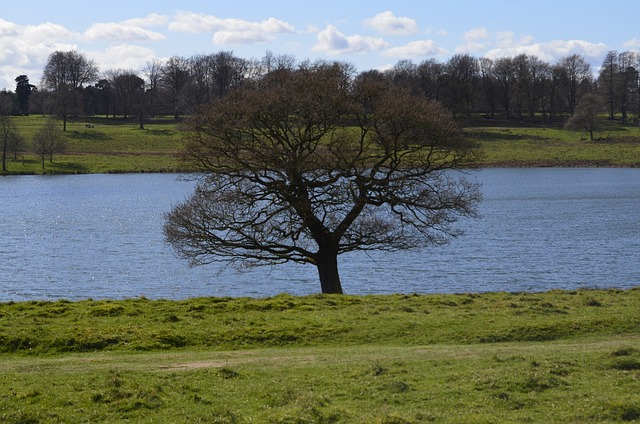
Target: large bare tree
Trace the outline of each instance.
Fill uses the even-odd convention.
[[[452,224],[461,216],[474,216],[480,198],[479,187],[451,170],[471,165],[475,154],[474,146],[464,138],[446,111],[436,103],[408,93],[383,81],[371,78],[351,79],[349,66],[341,63],[325,63],[316,66],[307,64],[296,70],[278,70],[253,83],[247,83],[212,103],[189,122],[185,157],[205,173],[192,196],[166,215],[165,237],[178,253],[196,265],[219,261],[246,264],[271,264],[289,261],[316,265],[323,293],[343,293],[338,270],[338,256],[345,252],[375,250],[393,251],[443,243],[459,233]]]
[[[80,108],[81,96],[78,91],[86,84],[96,80],[98,75],[98,68],[92,60],[85,58],[87,57],[83,54],[74,50],[65,52],[61,51],[56,51],[50,55],[43,71],[42,82],[44,87],[52,91],[53,97],[53,105],[55,112],[63,121],[63,131],[66,131],[67,120]]]

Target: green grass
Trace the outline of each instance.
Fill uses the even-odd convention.
[[[182,139],[178,124],[170,118],[159,118],[151,120],[145,124],[145,130],[139,130],[136,120],[128,119],[91,117],[69,122],[64,136],[67,140],[66,153],[54,155],[53,164],[46,160],[44,171],[40,161],[36,156],[27,152],[19,155],[17,160],[9,159],[8,164],[9,173],[20,174],[63,173],[153,172],[176,172],[182,170],[178,158],[182,145]],[[18,130],[29,143],[37,129],[49,118],[39,115],[14,118]]]
[[[121,422],[317,423],[528,422],[628,422],[640,420],[640,313],[640,289],[559,291],[544,293],[498,293],[447,295],[315,296],[297,297],[282,295],[266,299],[202,298],[179,301],[141,299],[6,303],[0,306],[0,421],[6,423]]]
[[[135,119],[87,117],[69,123],[65,136],[68,142],[67,153],[54,156],[54,163],[46,162],[44,172],[39,161],[34,155],[27,153],[21,154],[17,160],[9,159],[8,164],[9,173],[20,174],[61,173],[155,172],[174,172],[185,171],[178,158],[182,147],[180,124],[169,118],[156,118],[145,124],[146,130],[139,130]],[[488,167],[534,166],[640,166],[640,126],[622,126],[617,122],[603,121],[603,128],[596,135],[600,140],[592,142],[586,139],[586,133],[570,131],[558,128],[499,126],[490,127],[474,126],[473,121],[465,130],[467,136],[479,142],[484,154],[479,166]],[[29,141],[47,118],[39,115],[14,118],[20,133]]]
[[[640,127],[622,126],[616,123],[607,123],[597,135],[600,140],[590,141],[585,137],[585,133],[570,131],[558,128],[514,127],[471,127],[465,129],[467,136],[479,142],[484,152],[484,157],[480,165],[493,167],[508,166],[590,166],[636,167],[640,165]]]

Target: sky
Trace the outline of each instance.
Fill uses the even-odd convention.
[[[292,55],[301,60],[329,59],[351,62],[359,72],[374,69],[388,69],[401,60],[410,60],[417,64],[428,58],[443,62],[455,54],[466,53],[478,57],[512,57],[522,53],[534,55],[549,63],[575,53],[583,55],[596,71],[608,51],[640,51],[640,9],[637,0],[620,0],[610,3],[592,0],[481,1],[475,0],[396,0],[392,1],[322,0],[311,1],[265,0],[182,0],[178,1],[114,0],[85,2],[65,0],[33,0],[28,2],[8,1],[0,7],[0,89],[15,90],[15,77],[26,74],[32,84],[39,85],[43,69],[51,52],[77,50],[94,61],[102,72],[118,69],[140,71],[153,59],[165,60],[173,56],[190,57],[194,55],[230,51],[236,56],[247,59],[260,59],[267,53]]]

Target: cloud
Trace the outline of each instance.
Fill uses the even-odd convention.
[[[121,44],[116,46],[110,47],[103,51],[98,51],[88,52],[87,56],[93,59],[96,63],[101,71],[105,71],[111,69],[139,70],[143,69],[145,65],[155,57],[155,51],[149,48],[127,44]]]
[[[636,38],[624,42],[623,46],[628,49],[636,50],[640,50],[640,39]]]
[[[312,50],[318,52],[334,56],[348,54],[360,54],[382,49],[388,47],[388,43],[382,39],[357,35],[347,36],[340,32],[337,28],[332,25],[328,25],[324,30],[320,31],[317,35],[317,43],[313,46]]]
[[[163,34],[145,29],[139,26],[123,23],[98,23],[92,25],[85,33],[86,38],[89,40],[98,40],[122,42],[131,41],[158,41],[166,38]]]
[[[465,42],[465,44],[457,47],[456,50],[457,53],[465,53],[476,52],[485,50],[489,44],[490,38],[490,34],[486,28],[477,28],[467,32],[463,35],[463,39]]]
[[[222,45],[227,44],[247,44],[267,42],[275,39],[277,34],[286,33],[291,33],[295,31],[294,27],[288,23],[274,18],[270,18],[259,22],[255,22],[238,19],[222,19],[215,16],[188,12],[179,12],[176,16],[175,20],[169,24],[169,30],[193,33],[213,33],[212,41],[216,44]]]
[[[134,18],[126,20],[122,22],[123,24],[141,27],[153,27],[166,26],[170,19],[166,16],[153,13],[141,18]]]
[[[19,30],[19,27],[15,24],[11,22],[4,20],[0,18],[0,36],[4,37],[6,36],[10,36],[17,35]]]
[[[406,59],[430,56],[445,55],[447,51],[437,46],[435,42],[431,40],[416,40],[408,43],[402,46],[386,49],[382,56],[402,58]]]
[[[79,37],[79,34],[75,33],[60,25],[47,22],[39,25],[29,25],[20,30],[21,35],[25,39],[32,42],[42,42],[50,44],[60,40],[71,40]]]
[[[392,35],[408,35],[416,33],[418,30],[415,20],[405,17],[397,17],[390,11],[386,11],[376,15],[372,18],[367,19],[364,21],[364,25],[377,31],[383,34]]]
[[[57,50],[69,51],[79,47],[73,42],[80,38],[79,34],[73,32],[60,25],[45,23],[38,25],[22,26],[0,19],[0,87],[11,89],[15,86],[14,80],[16,76],[25,74],[30,77],[31,83],[39,84],[38,80],[50,53]]]
[[[584,56],[589,61],[593,64],[598,64],[608,49],[604,43],[593,43],[582,40],[556,40],[544,43],[525,43],[513,42],[513,40],[503,35],[500,39],[497,47],[486,52],[486,56],[490,58],[507,57],[513,57],[522,54],[534,55],[540,59],[549,62],[553,62],[570,55],[577,54]]]
[[[84,33],[85,38],[90,41],[96,40],[120,42],[141,41],[159,41],[167,38],[164,34],[146,29],[150,27],[166,26],[169,19],[165,16],[157,14],[150,14],[145,17],[129,19],[121,22],[117,22],[97,23],[90,26],[88,30]]]
[[[564,57],[574,54],[582,55],[593,65],[597,65],[609,48],[603,43],[594,43],[583,40],[555,40],[547,42],[536,42],[531,35],[519,35],[509,31],[491,33],[484,28],[478,28],[467,32],[463,35],[464,44],[456,48],[456,53],[473,53],[493,59],[503,57],[514,57],[521,54],[525,54],[535,56],[544,61],[552,63]]]

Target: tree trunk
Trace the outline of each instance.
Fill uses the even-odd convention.
[[[338,271],[338,257],[337,252],[322,250],[316,255],[316,263],[318,270],[320,280],[321,288],[323,294],[343,294]]]

